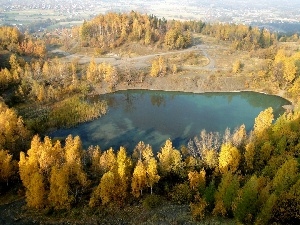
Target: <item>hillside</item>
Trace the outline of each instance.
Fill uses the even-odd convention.
[[[123,14],[109,13],[98,16],[72,29],[65,29],[59,34],[47,33],[36,35],[21,32],[13,27],[0,27],[1,52],[0,89],[0,222],[6,224],[64,224],[68,223],[89,224],[105,223],[110,224],[158,224],[199,224],[211,224],[237,223],[246,224],[299,224],[299,139],[300,127],[299,104],[300,60],[298,35],[280,36],[265,29],[233,24],[211,24],[200,21],[169,21],[131,11]],[[127,89],[144,89],[191,92],[223,92],[249,90],[277,95],[291,100],[294,110],[287,112],[274,122],[273,108],[268,108],[260,113],[255,120],[253,129],[247,133],[244,124],[232,131],[226,130],[223,138],[217,133],[209,133],[204,130],[197,136],[191,139],[187,146],[176,149],[168,139],[158,152],[154,154],[151,146],[140,141],[134,149],[101,149],[101,142],[84,150],[80,137],[71,135],[63,140],[53,140],[46,135],[50,130],[71,127],[106,115],[109,102],[97,100],[96,95]]]

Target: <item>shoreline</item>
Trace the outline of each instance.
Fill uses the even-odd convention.
[[[156,91],[175,92],[189,93],[196,94],[215,93],[232,93],[251,92],[258,93],[272,96],[276,96],[286,100],[290,103],[288,106],[295,106],[294,101],[282,95],[278,94],[271,94],[263,91],[247,89],[235,90],[214,90],[204,91],[190,90],[188,91],[180,89],[174,89],[166,88],[166,89],[143,87],[136,86],[132,86],[127,88],[123,87],[118,87],[112,91],[102,92],[97,91],[97,92],[92,95],[100,95],[114,93],[119,91],[123,91],[136,90],[136,91],[141,90]]]

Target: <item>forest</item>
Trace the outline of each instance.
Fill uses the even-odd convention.
[[[299,157],[300,115],[298,108],[300,84],[300,56],[299,49],[292,49],[289,43],[299,43],[299,35],[288,36],[272,33],[265,29],[233,24],[210,24],[199,21],[180,21],[160,19],[152,15],[144,15],[133,11],[127,14],[110,13],[98,16],[56,37],[44,35],[37,37],[27,32],[21,33],[16,27],[0,27],[0,180],[0,198],[7,199],[11,194],[25,199],[27,209],[35,213],[42,213],[44,217],[64,216],[66,212],[82,208],[86,215],[81,215],[85,222],[92,223],[101,222],[106,211],[142,204],[145,209],[149,210],[159,206],[162,201],[169,201],[173,204],[189,205],[191,219],[198,221],[204,221],[209,218],[227,218],[241,224],[300,224],[300,161]],[[93,50],[102,56],[114,49],[134,43],[166,51],[190,48],[194,43],[196,34],[208,36],[222,43],[226,42],[233,51],[246,51],[266,62],[256,75],[252,74],[250,86],[255,91],[259,85],[271,83],[273,89],[284,91],[285,95],[294,105],[294,110],[288,111],[274,121],[273,108],[268,108],[257,115],[250,133],[243,124],[231,132],[228,128],[223,135],[203,130],[185,146],[175,149],[172,144],[172,140],[168,139],[160,149],[153,149],[148,143],[139,142],[134,149],[126,149],[122,146],[118,149],[101,149],[101,143],[83,150],[80,137],[70,135],[64,140],[53,140],[46,134],[51,130],[69,127],[104,116],[108,109],[108,102],[93,99],[97,89],[104,89],[110,92],[117,91],[120,84],[135,85],[179,73],[180,67],[163,56],[155,58],[144,71],[126,70],[108,63],[98,63],[93,58],[89,63],[81,64],[77,60],[65,61],[58,57],[53,57],[48,50],[57,45],[71,51]],[[231,73],[240,74],[244,65],[238,60],[233,63]],[[94,218],[96,209],[99,216],[92,221],[87,217]]]

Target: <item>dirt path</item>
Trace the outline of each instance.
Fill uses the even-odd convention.
[[[60,54],[64,56],[63,59],[68,62],[70,62],[75,59],[80,59],[77,61],[81,64],[89,63],[93,58],[96,63],[109,63],[114,66],[118,67],[129,66],[129,65],[133,66],[137,69],[145,68],[150,66],[150,61],[156,57],[161,56],[166,56],[191,52],[198,52],[202,54],[207,59],[209,63],[205,66],[193,66],[194,70],[196,68],[210,70],[215,70],[215,62],[213,58],[209,56],[208,52],[209,46],[204,45],[202,44],[198,44],[186,49],[165,52],[161,52],[145,55],[130,57],[121,57],[116,54],[108,54],[102,57],[94,57],[87,54],[80,54],[76,53],[74,54],[70,54],[61,50],[56,49],[51,52]]]
[[[203,45],[197,45],[196,48],[200,50],[205,57],[209,60],[209,62],[206,66],[202,67],[202,69],[215,70],[215,61],[212,57],[211,58],[207,52],[207,49],[210,47]]]

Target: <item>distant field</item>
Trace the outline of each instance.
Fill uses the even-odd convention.
[[[53,10],[42,10],[44,11],[38,10],[28,10],[24,11],[14,11],[4,12],[0,13],[0,17],[2,18],[2,23],[10,23],[23,24],[27,24],[38,21],[42,20],[51,19],[62,19],[66,18],[66,16],[60,15],[56,12]]]
[[[52,10],[38,10],[33,9],[31,10],[20,10],[5,12],[1,12],[0,15],[0,25],[17,25],[22,26],[30,25],[34,23],[39,23],[43,21],[45,21],[49,19],[53,21],[58,21],[62,20],[64,22],[59,22],[55,24],[48,27],[46,28],[55,28],[56,26],[60,26],[60,25],[68,27],[68,26],[80,24],[83,20],[85,18],[89,18],[89,14],[85,13],[78,13],[78,17],[70,17],[68,13],[67,12],[63,14],[59,12]],[[42,27],[45,28],[47,27]]]

